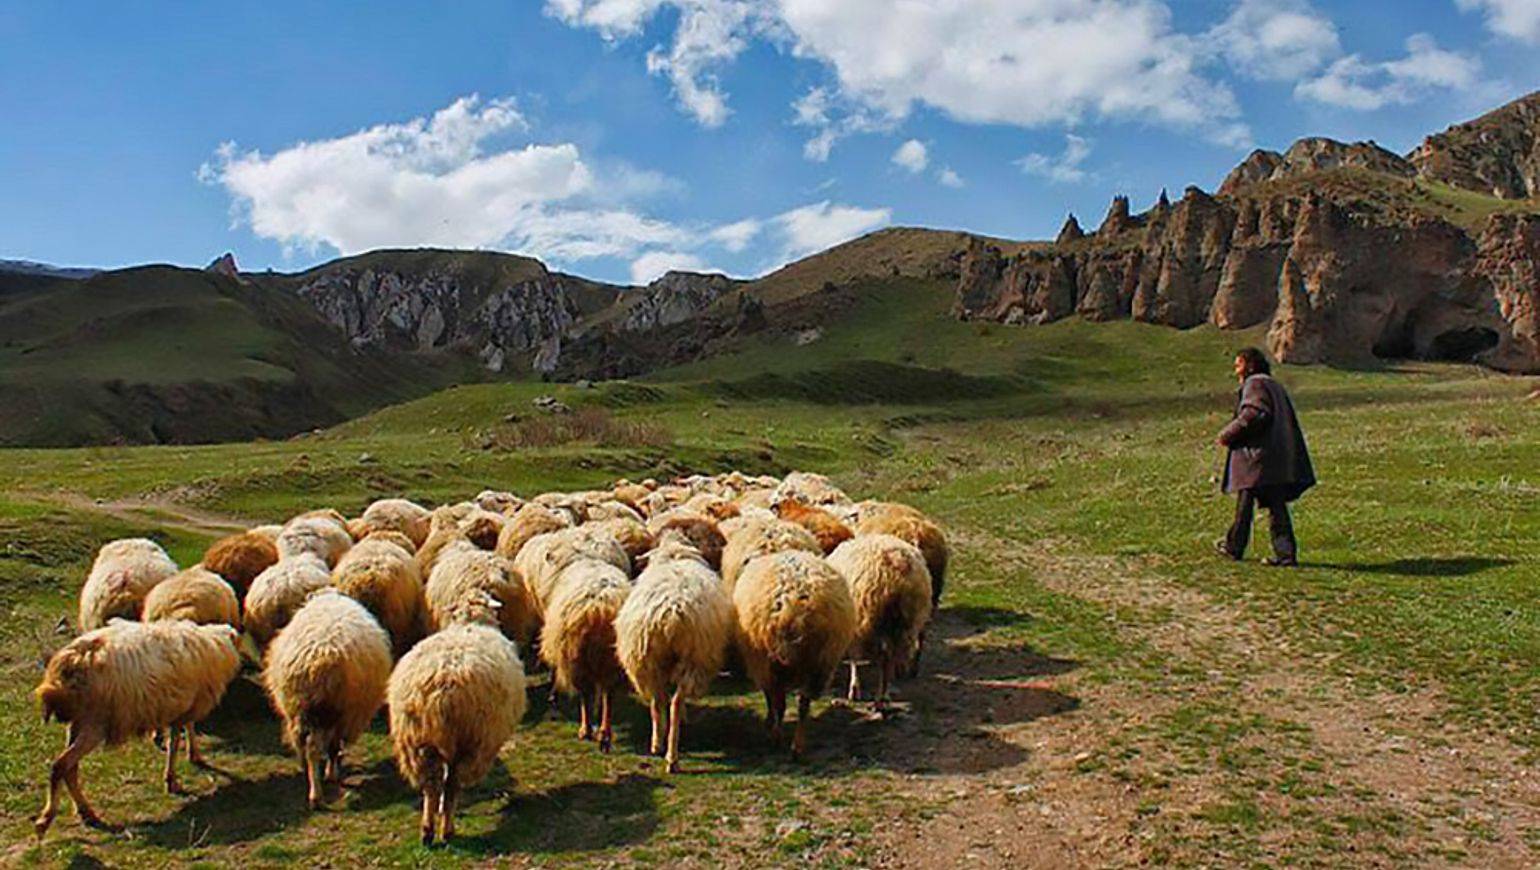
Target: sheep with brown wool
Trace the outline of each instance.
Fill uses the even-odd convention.
[[[456,541],[466,541],[484,550],[495,551],[498,540],[507,521],[502,515],[483,510],[468,503],[437,508],[430,518],[430,530],[423,544],[415,551],[419,572],[425,577],[429,574],[442,551]]]
[[[649,523],[649,530],[659,542],[671,538],[684,541],[696,548],[714,570],[720,570],[726,538],[718,523],[710,517],[679,508],[654,517]]]
[[[586,526],[600,529],[612,536],[621,546],[634,565],[638,558],[654,548],[656,540],[645,524],[639,520],[626,517],[615,518],[597,521],[591,519]]]
[[[353,547],[338,563],[332,573],[332,584],[367,608],[391,636],[393,651],[398,655],[406,651],[421,635],[424,605],[422,580],[411,554],[398,545],[382,539],[366,539]]]
[[[788,692],[798,692],[798,718],[792,745],[793,753],[800,758],[806,747],[805,731],[812,700],[824,692],[856,634],[856,613],[845,578],[818,555],[805,550],[787,550],[755,558],[747,563],[732,592],[736,622],[736,646],[748,676],[765,695],[772,740],[780,744]]]
[[[924,556],[932,584],[932,606],[938,606],[943,591],[949,556],[948,546],[944,532],[938,524],[917,509],[900,503],[868,501],[857,505],[856,535],[889,534],[918,547]]]
[[[795,500],[807,505],[837,511],[852,504],[852,500],[825,476],[814,472],[790,472],[778,485],[771,500],[773,505],[788,500]]]
[[[179,568],[162,547],[153,541],[141,537],[113,541],[101,546],[79,595],[78,619],[81,630],[88,631],[104,626],[113,618],[138,619],[142,610],[144,599],[155,585],[177,573]]]
[[[785,499],[775,505],[774,511],[780,519],[795,523],[808,531],[817,539],[823,553],[828,556],[837,546],[853,537],[853,532],[848,526],[829,511],[805,504],[795,499]]]
[[[723,551],[721,573],[725,585],[731,594],[741,571],[749,561],[760,556],[787,550],[800,550],[821,555],[823,550],[817,539],[809,532],[797,524],[778,519],[746,523],[736,529],[733,535],[727,538]]]
[[[412,540],[414,550],[422,545],[428,534],[431,514],[428,509],[412,501],[402,498],[387,498],[373,501],[358,518],[365,528],[364,535],[371,531],[390,529],[402,533]]]
[[[80,636],[51,656],[36,693],[45,721],[55,719],[68,725],[67,748],[52,762],[46,803],[35,821],[35,831],[41,839],[57,815],[61,783],[67,788],[83,823],[95,827],[105,826],[84,795],[79,779],[80,759],[101,745],[117,746],[132,738],[160,730],[168,731],[164,780],[169,793],[181,792],[174,767],[182,733],[187,736],[189,760],[201,765],[193,728],[216,707],[240,667],[236,630],[226,625],[199,625],[183,620],[149,623],[117,620]]]
[[[547,610],[561,571],[573,562],[583,559],[590,559],[613,565],[629,578],[631,571],[631,562],[621,544],[605,529],[591,526],[579,526],[533,537],[520,551],[513,563],[533,594],[538,608],[542,614]]]
[[[535,536],[572,527],[572,521],[569,514],[549,508],[542,504],[526,503],[516,511],[502,529],[494,551],[508,559],[514,559],[526,543]]]
[[[402,775],[424,797],[420,832],[424,845],[438,837],[445,841],[454,836],[454,816],[461,791],[485,777],[524,714],[526,703],[524,669],[514,644],[496,627],[495,602],[485,602],[478,606],[469,602],[451,624],[425,639],[399,660],[390,678],[387,695],[390,729],[396,763]]]
[[[330,571],[321,557],[307,552],[279,561],[264,571],[253,581],[244,601],[244,628],[251,637],[259,650],[264,650],[276,635],[285,627],[311,594],[330,585]]]
[[[506,635],[526,649],[538,628],[539,617],[533,597],[510,560],[462,541],[443,550],[425,584],[426,627],[429,632],[437,631],[450,622],[453,614],[462,610],[468,602],[488,597],[497,603],[498,623]]]
[[[848,583],[856,614],[856,637],[851,649],[849,701],[860,698],[859,660],[871,661],[877,671],[876,705],[879,711],[886,708],[890,688],[899,668],[910,662],[918,651],[921,636],[931,616],[931,582],[924,558],[918,548],[891,535],[870,534],[857,536],[841,544],[828,558],[828,563],[843,575]]]
[[[615,620],[633,585],[625,571],[610,562],[578,557],[558,571],[553,592],[545,609],[540,641],[540,657],[552,670],[553,690],[578,696],[580,707],[579,739],[597,739],[600,751],[609,752],[613,738],[611,709],[614,691],[626,682],[626,674],[617,656]]]
[[[226,624],[239,630],[241,625],[240,604],[232,587],[220,576],[199,566],[194,566],[162,581],[150,590],[145,599],[142,617],[145,622],[185,620],[200,624]]]
[[[320,556],[330,567],[334,567],[341,558],[353,546],[353,539],[346,527],[346,521],[331,517],[333,510],[314,515],[302,515],[290,520],[279,534],[275,543],[281,560],[306,552]]]
[[[325,799],[323,783],[340,790],[343,749],[365,731],[384,701],[392,664],[390,637],[364,606],[335,589],[324,589],[311,596],[269,647],[262,679],[274,708],[283,720],[285,742],[299,755],[306,772],[309,806],[316,809]]]
[[[685,703],[704,694],[714,676],[721,670],[733,629],[733,608],[720,579],[697,549],[682,540],[670,538],[646,555],[644,568],[615,619],[617,655],[636,693],[649,705],[652,725],[650,752],[665,755],[668,771],[679,771],[679,746]]]
[[[235,591],[238,600],[243,601],[250,586],[257,576],[279,560],[277,545],[262,535],[248,531],[223,538],[211,545],[204,554],[201,564],[206,569],[222,577]]]
[[[724,496],[712,493],[702,493],[692,497],[680,506],[681,510],[697,513],[707,516],[716,521],[721,521],[737,516],[741,512],[738,505]]]

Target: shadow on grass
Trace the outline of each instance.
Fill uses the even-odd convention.
[[[596,851],[647,841],[659,826],[656,790],[663,785],[658,779],[639,774],[627,774],[612,782],[577,782],[535,793],[514,793],[502,809],[499,825],[487,835],[457,837],[446,847],[452,852],[480,856],[493,854],[542,852],[555,853]],[[506,770],[501,764],[477,790],[513,789]]]
[[[256,675],[245,673],[237,677],[230,685],[218,708],[198,726],[198,733],[215,737],[243,754],[258,754],[284,756],[291,755],[283,743],[280,724]]]
[[[1474,575],[1491,569],[1514,565],[1514,560],[1498,558],[1464,556],[1460,557],[1439,557],[1409,558],[1377,563],[1301,563],[1302,567],[1316,568],[1410,577],[1457,577]]]

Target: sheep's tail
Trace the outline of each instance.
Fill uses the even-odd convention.
[[[619,665],[616,650],[616,636],[613,610],[594,608],[581,615],[576,636],[580,644],[576,672],[579,680],[590,683],[595,687],[608,687],[624,677]]]
[[[56,720],[63,722],[68,722],[70,718],[68,710],[68,692],[64,687],[46,682],[38,687],[35,694],[41,706],[42,721],[46,723]]]

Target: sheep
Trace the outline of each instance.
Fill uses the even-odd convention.
[[[415,562],[410,554],[398,545],[379,539],[366,539],[353,547],[338,563],[332,573],[332,584],[364,605],[375,617],[391,636],[394,652],[399,655],[411,646],[421,634],[423,603],[423,584]]]
[[[285,741],[299,755],[306,772],[309,805],[313,810],[324,801],[323,780],[340,790],[343,749],[365,730],[383,703],[392,666],[390,637],[365,607],[336,589],[326,589],[312,596],[295,614],[284,631],[274,640],[266,655],[263,680],[273,707],[283,720]]]
[[[722,665],[733,628],[733,608],[718,576],[699,552],[688,544],[669,539],[647,555],[645,567],[615,619],[616,653],[635,692],[649,704],[652,724],[651,754],[665,754],[668,771],[678,773],[680,732],[685,702],[703,694]],[[664,748],[664,730],[668,736],[666,754]]]
[[[169,793],[181,792],[174,767],[181,733],[187,735],[189,760],[198,765],[204,763],[196,748],[195,725],[214,709],[240,668],[236,631],[227,625],[200,626],[181,620],[152,623],[117,620],[81,635],[53,655],[35,692],[45,721],[55,719],[68,725],[67,747],[52,763],[45,806],[34,821],[37,837],[43,837],[57,814],[61,782],[68,788],[82,822],[93,827],[106,827],[83,794],[79,780],[80,759],[100,745],[117,746],[129,739],[159,729],[168,729],[164,782]]]
[[[588,527],[600,529],[614,537],[624,550],[633,563],[641,556],[652,549],[656,543],[654,536],[640,520],[623,517],[589,522]]]
[[[558,576],[565,567],[580,559],[592,559],[613,565],[629,577],[631,572],[631,562],[625,551],[614,537],[601,528],[581,526],[534,537],[520,551],[514,563],[534,596],[538,611],[544,613],[555,590]]]
[[[243,601],[251,584],[259,574],[278,561],[279,553],[274,542],[261,535],[244,532],[223,538],[211,545],[205,553],[201,563],[204,568],[222,577],[235,591],[238,600]]]
[[[421,546],[429,533],[430,511],[410,500],[399,498],[379,499],[369,505],[359,518],[369,531],[391,529],[403,533],[412,540],[415,549]]]
[[[438,509],[434,512],[430,521],[430,531],[422,546],[417,551],[416,559],[420,573],[425,577],[429,574],[441,552],[454,541],[461,540],[467,541],[484,550],[494,550],[506,521],[501,515],[482,510],[473,505],[465,506],[456,505]]]
[[[639,523],[643,521],[641,513],[631,506],[611,498],[607,498],[588,506],[585,521],[590,523],[613,520],[631,520]]]
[[[377,540],[389,542],[397,546],[410,555],[415,556],[417,551],[416,544],[406,534],[390,529],[376,529],[368,532],[359,540]]]
[[[267,539],[276,545],[278,537],[284,527],[280,524],[266,524],[257,526],[247,530],[252,534],[258,535]]]
[[[353,545],[353,540],[346,528],[345,522],[338,522],[325,516],[302,516],[289,520],[278,536],[276,544],[280,560],[306,552],[314,553],[326,561],[329,567],[334,567],[342,557]]]
[[[725,520],[740,514],[740,507],[723,496],[711,493],[702,493],[691,498],[682,505],[681,509],[705,515],[717,521]]]
[[[495,549],[498,554],[513,560],[529,540],[538,535],[561,530],[572,526],[571,517],[564,512],[559,512],[539,504],[527,503],[520,508],[505,525],[499,536]]]
[[[720,570],[726,539],[717,522],[706,516],[690,512],[682,508],[669,511],[654,518],[649,523],[649,529],[659,542],[670,537],[687,542],[697,549],[714,570]]]
[[[890,535],[870,534],[857,536],[839,545],[826,561],[847,580],[856,613],[856,637],[851,651],[849,700],[854,701],[861,696],[857,658],[869,660],[877,667],[878,679],[875,703],[879,711],[886,709],[889,690],[898,667],[908,664],[917,653],[921,635],[931,615],[931,580],[922,553],[913,545]]]
[[[462,541],[444,550],[425,583],[426,627],[429,632],[437,631],[449,623],[452,614],[474,596],[488,596],[497,602],[498,624],[507,636],[522,646],[529,644],[537,629],[539,618],[533,598],[511,561],[499,555],[482,550]]]
[[[508,516],[512,514],[522,507],[524,501],[511,492],[488,490],[483,490],[472,500],[476,505],[484,510]]]
[[[734,503],[741,513],[751,508],[763,509],[767,510],[771,508],[776,490],[772,487],[756,487],[746,490],[735,498]]]
[[[827,510],[807,505],[795,499],[786,499],[777,504],[774,511],[780,519],[798,524],[810,532],[817,539],[824,556],[832,553],[837,546],[853,537],[853,533],[848,526]]]
[[[640,514],[644,513],[642,503],[653,490],[642,484],[636,484],[625,480],[617,481],[610,493],[612,498],[629,506]]]
[[[454,834],[454,816],[461,789],[474,784],[486,775],[524,713],[526,702],[524,671],[514,643],[492,626],[457,621],[424,640],[401,658],[390,677],[387,693],[390,731],[396,763],[403,777],[424,796],[420,838],[429,846],[437,835],[447,842]]]
[[[178,566],[158,543],[144,538],[132,538],[113,541],[101,546],[80,593],[78,609],[78,620],[81,631],[89,631],[104,626],[112,618],[138,619],[142,609],[144,598],[155,585],[178,572]]]
[[[890,534],[919,548],[925,558],[932,585],[932,607],[938,606],[943,590],[949,555],[946,539],[941,527],[918,510],[902,503],[864,502],[858,505],[859,512],[854,531],[859,535],[872,534]]]
[[[833,485],[827,476],[806,472],[792,472],[781,481],[772,497],[772,505],[788,500],[795,500],[814,507],[834,508],[851,505],[851,501],[845,493]]]
[[[798,720],[791,748],[798,758],[805,752],[805,728],[812,699],[822,693],[848,650],[856,632],[856,612],[844,577],[817,554],[803,550],[787,550],[749,560],[732,594],[736,618],[735,643],[749,677],[765,695],[772,741],[780,744],[788,690],[799,692]]]
[[[626,572],[610,563],[589,558],[577,558],[561,570],[545,611],[540,646],[540,658],[552,669],[554,690],[578,695],[581,713],[579,739],[597,739],[601,752],[609,752],[613,738],[611,720],[612,694],[627,678],[617,657],[615,620],[632,587]],[[590,710],[598,714],[597,736]]]
[[[312,553],[302,553],[293,557],[281,560],[258,575],[248,591],[244,604],[244,626],[259,650],[265,649],[275,636],[286,626],[312,593],[330,585],[330,571],[321,557]]]
[[[587,520],[587,504],[579,497],[572,494],[559,492],[549,492],[540,494],[529,501],[549,509],[560,511],[568,515],[574,526]]]
[[[199,624],[225,624],[237,629],[241,626],[240,605],[234,590],[224,579],[200,566],[194,566],[162,581],[150,590],[145,599],[142,616],[145,622],[154,622],[172,620],[186,620]]]
[[[721,571],[724,583],[731,593],[741,572],[749,561],[759,556],[786,550],[801,550],[821,555],[822,549],[817,539],[809,532],[797,524],[777,519],[746,524],[739,528],[732,537],[727,539],[723,550]]]

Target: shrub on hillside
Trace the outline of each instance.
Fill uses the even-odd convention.
[[[604,447],[665,447],[673,444],[673,434],[667,427],[656,423],[616,418],[611,412],[602,408],[591,407],[579,409],[569,414],[534,417],[498,427],[490,433],[490,449],[509,450],[559,446],[578,443]]]

